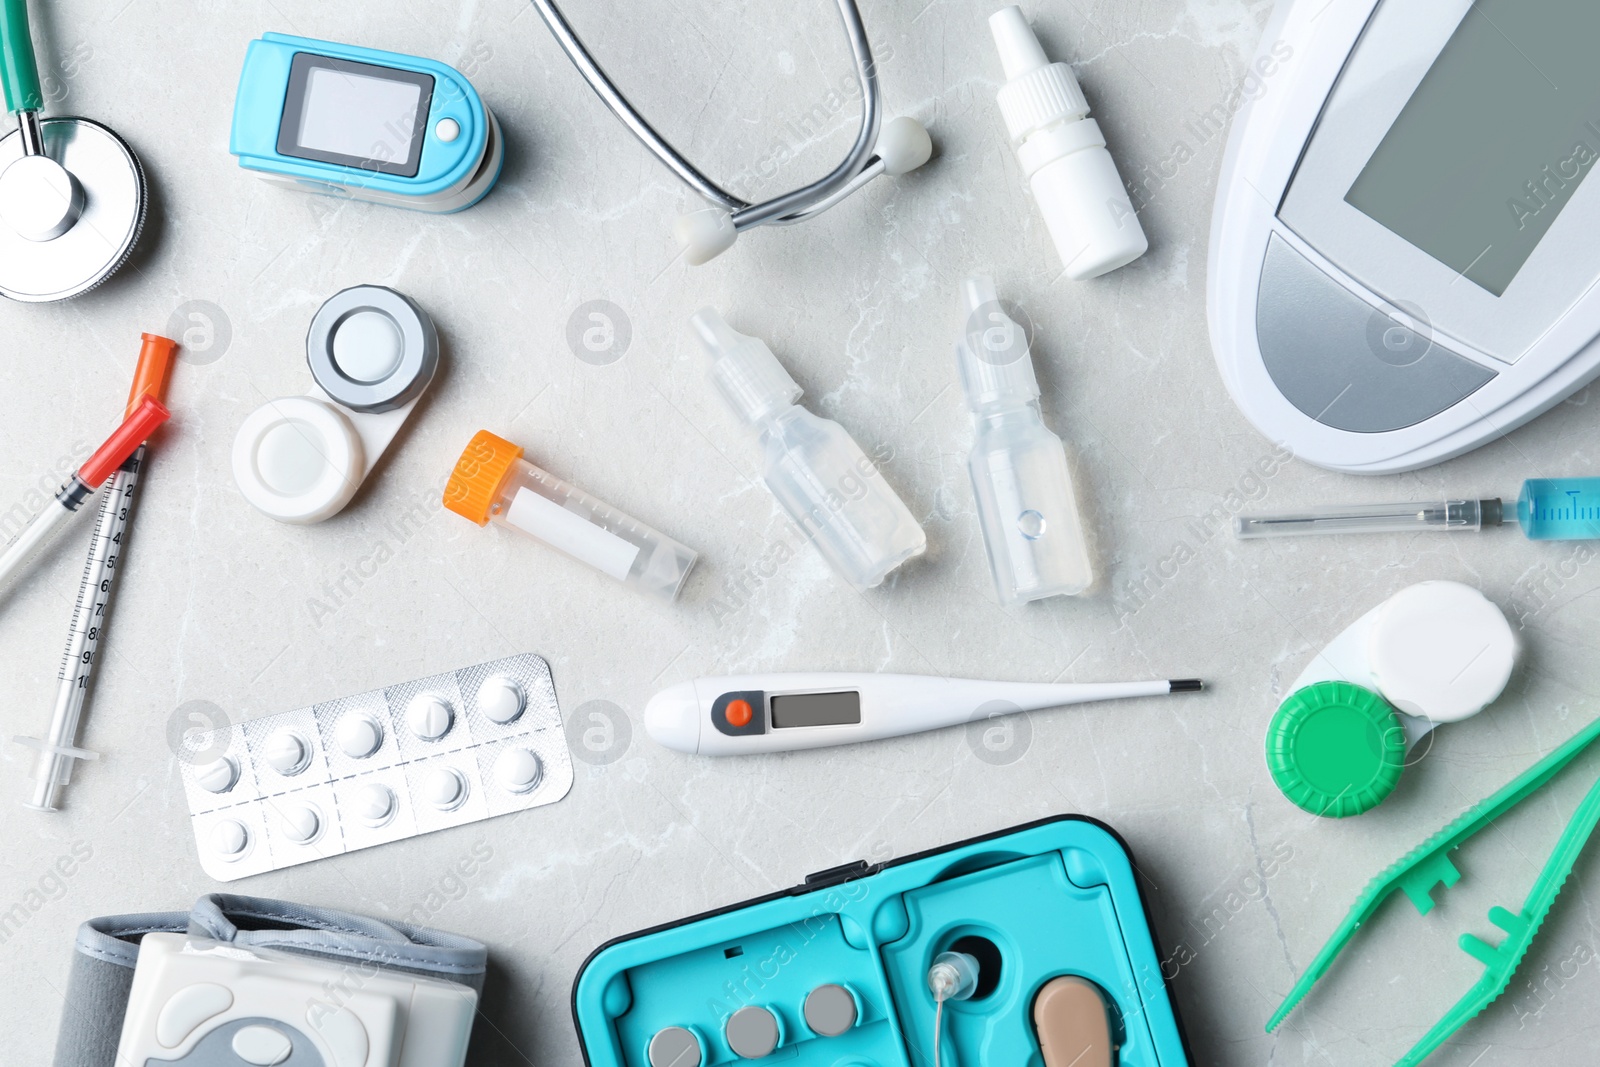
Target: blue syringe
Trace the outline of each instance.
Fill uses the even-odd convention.
[[[1242,539],[1336,533],[1393,533],[1476,530],[1501,524],[1512,516],[1530,540],[1567,540],[1600,539],[1600,477],[1525,480],[1514,509],[1508,509],[1500,499],[1461,499],[1323,507],[1273,515],[1237,517],[1234,522],[1236,536]]]

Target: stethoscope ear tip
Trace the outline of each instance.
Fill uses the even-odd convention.
[[[724,252],[733,245],[738,235],[731,214],[721,207],[709,205],[678,216],[674,223],[674,234],[683,250],[686,261],[693,266],[702,265]]]
[[[909,116],[900,116],[889,121],[882,127],[875,151],[883,163],[884,173],[891,176],[897,176],[919,168],[931,158],[933,146],[929,133],[921,123]]]

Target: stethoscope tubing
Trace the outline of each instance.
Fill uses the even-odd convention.
[[[863,99],[861,126],[849,153],[829,174],[805,186],[755,204],[732,195],[703,174],[655,130],[633,106],[594,59],[553,0],[530,0],[572,63],[601,100],[658,159],[701,196],[729,211],[737,231],[764,224],[786,224],[800,221],[829,208],[866,183],[863,174],[876,162],[873,153],[882,121],[881,91],[861,13],[855,0],[836,0],[854,61]]]

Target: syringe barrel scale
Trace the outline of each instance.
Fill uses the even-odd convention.
[[[1517,505],[1517,519],[1526,536],[1533,540],[1565,540],[1600,539],[1600,478],[1529,479],[1525,481]]]
[[[58,692],[45,742],[41,744],[35,762],[32,793],[24,805],[42,811],[57,811],[61,792],[69,781],[75,760],[94,756],[75,745],[123,544],[146,451],[142,444],[112,477],[100,503],[58,677]]]

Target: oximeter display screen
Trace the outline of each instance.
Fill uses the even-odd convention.
[[[861,720],[860,699],[858,691],[773,696],[770,701],[772,725],[776,728],[804,727],[859,724]]]
[[[285,155],[412,178],[418,173],[423,137],[434,81],[430,75],[298,52],[293,60],[277,148]]]
[[[1473,4],[1345,196],[1349,204],[1494,295],[1501,296],[1600,156],[1600,64],[1593,53],[1600,38],[1600,4],[1592,0],[1480,0]]]

